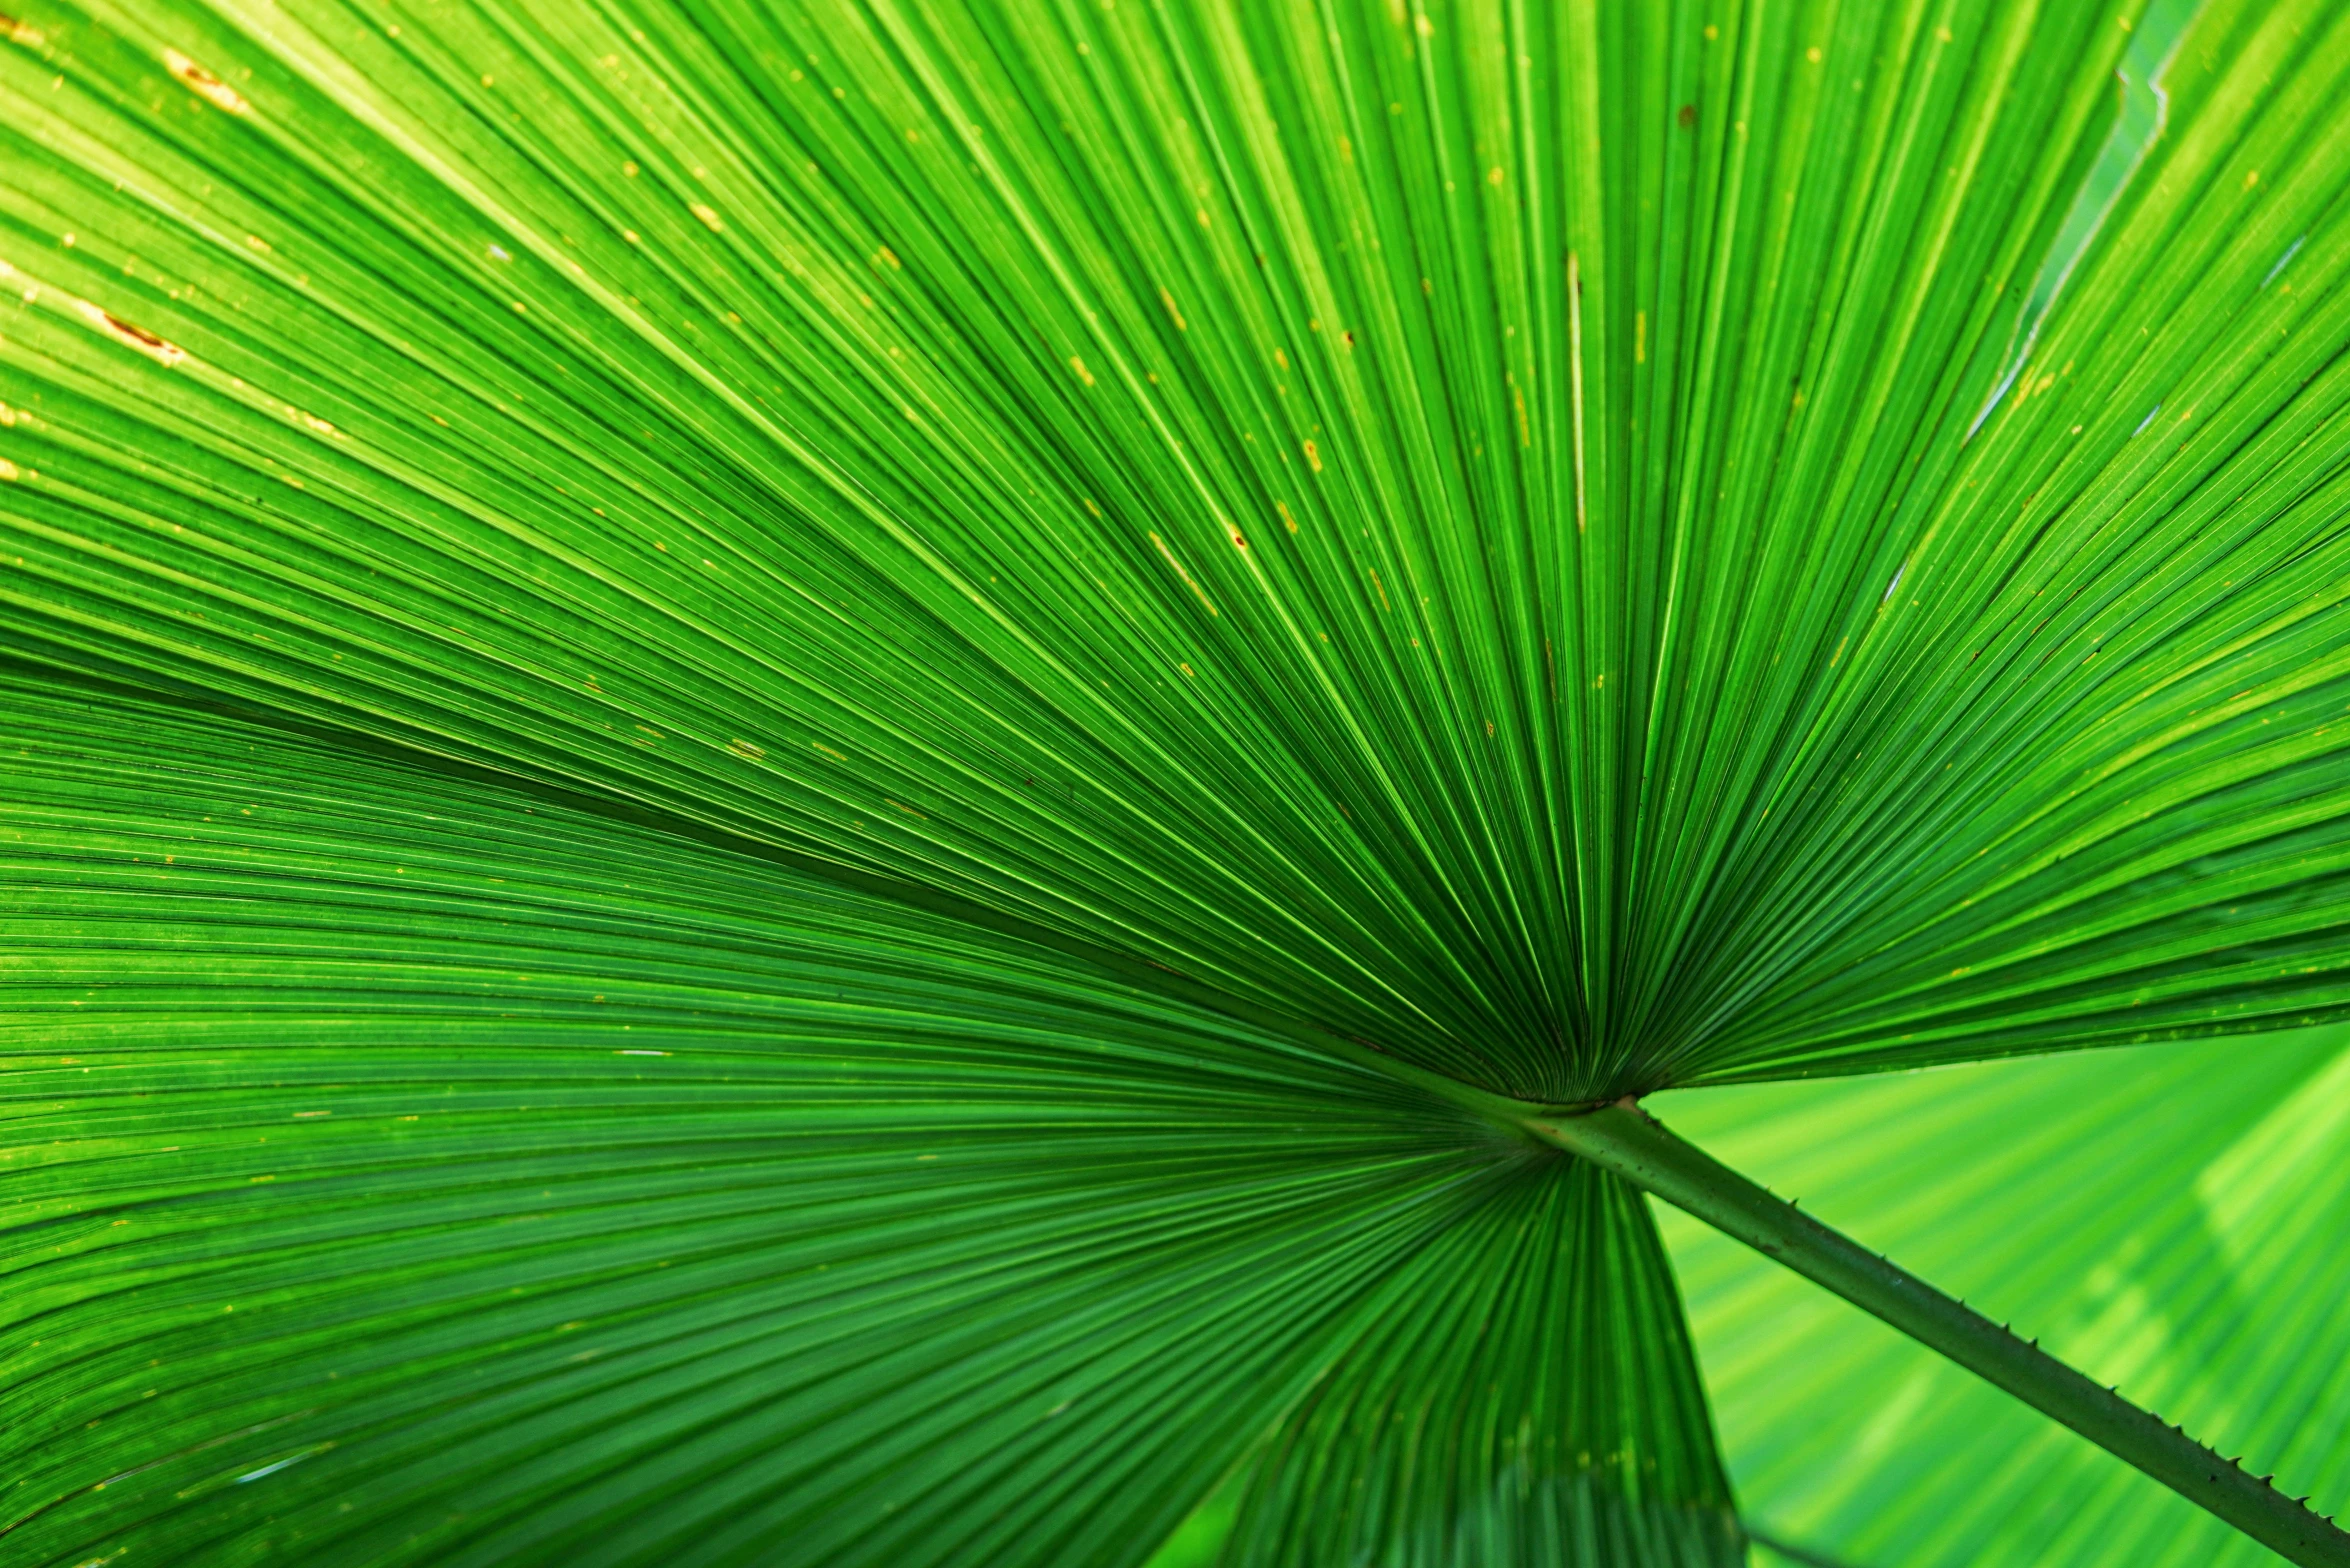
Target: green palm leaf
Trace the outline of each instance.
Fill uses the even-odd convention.
[[[2346,1012],[2345,546],[2350,23],[2318,0],[2146,12],[1959,0],[1935,7],[975,5],[91,0],[0,22],[0,588],[10,916],[9,1545],[32,1560],[729,1561],[1142,1562],[1212,1492],[1230,1562],[1731,1562],[1742,1546],[1665,1252],[1630,1185],[1522,1135],[1559,1109],[1658,1090],[2312,1023]]]

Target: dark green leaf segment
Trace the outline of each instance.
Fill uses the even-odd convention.
[[[1686,1142],[1628,1100],[1591,1110],[1526,1116],[1518,1123],[1534,1136],[1603,1167],[1761,1251],[2025,1401],[2305,1568],[2350,1566],[2350,1535],[2174,1427],[1822,1223]]]

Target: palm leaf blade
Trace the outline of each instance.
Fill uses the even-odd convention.
[[[2175,7],[1704,8],[939,4],[372,5],[90,0],[0,22],[0,620],[21,747],[25,1147],[61,1148],[16,1233],[47,1410],[101,1418],[29,1443],[19,1529],[69,1555],[118,1527],[187,1555],[296,1550],[655,1559],[698,1531],[714,1552],[1136,1561],[1224,1477],[1234,1561],[1722,1560],[1738,1541],[1669,1273],[1629,1188],[1513,1134],[1536,1109],[1718,1083],[2318,1022],[2345,1008],[2341,630],[2350,24],[2314,0]],[[617,1336],[572,1370],[532,1317],[540,1294]],[[88,1218],[114,1201],[173,1217],[144,1255]],[[321,1512],[363,1463],[402,1477],[371,1511]],[[232,1127],[318,1151],[314,1169],[257,1170]],[[338,1346],[363,1354],[348,1391],[288,1377]],[[125,1356],[152,1338],[186,1379],[148,1395]],[[116,1294],[154,1315],[118,1338],[96,1317]],[[425,1061],[452,1109],[401,1110]]]

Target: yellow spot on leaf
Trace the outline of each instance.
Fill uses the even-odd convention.
[[[1176,556],[1171,548],[1159,534],[1154,531],[1147,535],[1161,555],[1212,616],[1220,616],[1220,613],[1199,584]]]

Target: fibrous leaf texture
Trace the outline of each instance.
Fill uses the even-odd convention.
[[[2325,1023],[2349,1012],[2350,12],[2323,0],[2140,3],[1254,0],[7,0],[0,76],[0,1558],[30,1564],[1141,1564],[1211,1495],[1222,1562],[1271,1568],[1719,1568],[1747,1551],[1663,1240],[1634,1188],[1427,1091],[1428,1075],[1535,1105]],[[2291,1185],[2243,1156],[2217,1202],[2247,1238]],[[1784,1432],[1749,1379],[1729,1405],[1766,1478]],[[1798,1487],[1776,1518],[1873,1539]],[[2343,1126],[2311,1112],[2292,1157],[2314,1171]],[[2338,1480],[2304,1427],[2247,1427]]]

